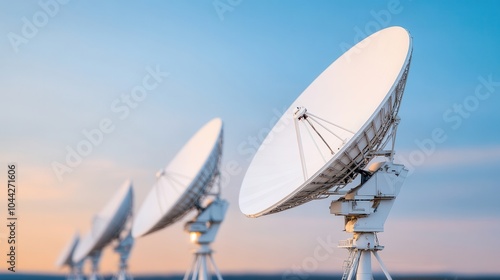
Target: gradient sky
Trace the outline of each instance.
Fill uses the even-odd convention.
[[[154,174],[168,162],[197,129],[213,117],[219,116],[224,120],[225,138],[223,173],[228,174],[222,195],[231,202],[228,215],[213,246],[217,263],[222,272],[265,272],[282,273],[303,266],[325,240],[337,241],[348,237],[342,230],[342,218],[329,215],[329,200],[315,201],[289,211],[256,219],[246,218],[240,213],[237,200],[240,184],[257,143],[261,141],[276,118],[320,73],[350,46],[383,27],[401,25],[413,35],[413,59],[401,110],[397,145],[398,159],[406,164],[411,172],[379,238],[386,248],[381,254],[390,272],[500,273],[500,213],[498,173],[500,169],[500,3],[496,1],[255,1],[69,1],[42,0],[38,1],[0,1],[0,95],[0,180],[6,182],[7,162],[17,162],[19,171],[18,192],[19,208],[18,271],[66,272],[53,266],[57,257],[76,229],[83,233],[90,229],[92,215],[101,209],[124,180],[131,178],[134,183],[137,210],[155,180]],[[181,222],[154,234],[138,239],[130,260],[130,270],[135,273],[183,273],[191,263],[191,245]],[[64,163],[68,147],[75,148],[85,137],[82,131],[96,129],[105,118],[112,122],[114,130],[59,181],[53,169],[54,162]],[[126,114],[116,110],[151,70],[157,68],[168,75]],[[331,273],[340,271],[348,251],[334,247],[312,272]],[[103,254],[102,271],[113,272],[119,259],[108,247]],[[0,228],[0,269],[5,271],[6,230]],[[0,192],[0,221],[5,221],[6,190]],[[430,141],[435,129],[444,131],[445,141]],[[228,165],[237,167],[234,172],[228,172]]]

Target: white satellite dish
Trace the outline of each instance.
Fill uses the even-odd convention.
[[[121,234],[131,216],[133,203],[133,191],[131,181],[127,179],[103,209],[94,217],[91,231],[81,240],[76,249],[73,256],[73,262],[77,263],[82,261],[89,256],[92,261],[92,273],[90,279],[98,279],[102,278],[98,273],[98,266],[102,250],[106,246],[114,240],[119,238],[120,232]]]
[[[134,237],[139,237],[156,231],[176,222],[196,206],[202,196],[203,196],[211,189],[213,181],[218,172],[219,164],[222,152],[222,121],[217,118],[210,121],[197,132],[177,154],[174,158],[167,166],[157,174],[157,180],[153,187],[142,204],[137,214],[133,224],[132,233]]]
[[[68,244],[66,246],[61,253],[61,254],[56,262],[56,266],[60,268],[66,266],[70,267],[70,272],[67,277],[68,280],[83,280],[82,269],[82,262],[74,263],[72,259],[74,252],[79,242],[80,238],[78,233],[75,233]]]
[[[402,27],[389,27],[368,37],[349,50],[329,66],[291,105],[265,139],[255,155],[247,171],[240,190],[239,203],[241,211],[249,217],[257,217],[278,212],[292,208],[315,199],[327,197],[332,194],[340,195],[343,200],[355,199],[351,197],[347,198],[344,187],[352,181],[372,159],[378,156],[388,156],[392,163],[396,130],[399,119],[397,115],[405,86],[410,64],[412,51],[412,41],[408,32]],[[387,170],[397,169],[398,177],[403,178],[406,173],[391,163],[386,163]],[[350,213],[331,212],[358,221],[356,214],[346,211]],[[388,151],[381,150],[392,139],[392,149]],[[367,180],[378,171],[366,173],[364,180]],[[355,227],[348,229],[346,223],[346,230],[357,234]],[[372,233],[380,231],[380,226],[374,230],[364,230]],[[393,192],[390,196],[395,198],[398,192]],[[357,252],[363,249],[356,248]]]
[[[220,192],[220,185],[217,192],[211,192],[212,188],[219,180],[219,172],[222,153],[223,135],[222,119],[216,118],[206,124],[191,138],[166,167],[157,174],[157,180],[141,206],[133,224],[132,231],[133,237],[140,237],[154,232],[173,224],[196,207],[199,212],[195,220],[185,225],[190,233],[193,241],[201,247],[196,253],[197,257],[192,269],[196,270],[192,278],[208,279],[209,272],[207,268],[207,260],[212,262],[217,275],[221,279],[220,274],[212,259],[209,244],[213,241],[227,209],[227,202],[219,198]],[[216,199],[204,207],[201,202],[209,195],[214,195]],[[185,280],[190,275],[188,271]]]

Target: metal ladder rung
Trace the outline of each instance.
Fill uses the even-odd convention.
[[[348,276],[356,254],[356,250],[352,249],[351,249],[347,260],[344,260],[344,266],[343,264],[344,272],[342,278],[342,280],[347,280]]]

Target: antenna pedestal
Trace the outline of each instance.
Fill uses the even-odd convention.
[[[71,264],[70,267],[71,270],[69,275],[68,275],[66,279],[69,280],[84,280],[83,271],[83,261],[79,261],[81,262]]]
[[[222,280],[222,277],[218,269],[212,256],[212,252],[210,245],[214,240],[221,224],[223,220],[228,207],[228,202],[217,198],[206,207],[207,208],[201,210],[197,217],[193,221],[186,223],[185,230],[190,233],[191,242],[196,244],[200,247],[194,252],[195,257],[192,266],[186,273],[183,279],[186,280],[210,280],[212,279],[209,267],[210,263],[218,280]]]
[[[369,280],[373,279],[371,260],[372,253],[379,263],[387,279],[392,279],[378,254],[384,247],[380,245],[377,236],[377,232],[383,232],[384,228],[384,224],[406,177],[408,172],[403,165],[395,164],[391,162],[373,164],[369,172],[362,172],[361,184],[351,190],[343,197],[331,203],[330,212],[336,215],[345,217],[345,231],[353,234],[352,238],[345,240],[339,241],[339,247],[349,249],[349,257],[344,263],[344,269],[343,280],[352,280],[355,275],[357,280]]]
[[[128,259],[130,255],[131,250],[134,243],[134,239],[132,236],[130,230],[128,234],[124,239],[120,240],[119,239],[119,243],[114,249],[114,251],[118,253],[120,256],[119,272],[113,277],[113,280],[133,280],[133,277],[127,272],[128,264]]]
[[[102,250],[96,250],[89,255],[89,257],[91,261],[92,266],[92,270],[91,274],[88,279],[89,280],[103,280],[103,277],[100,275],[99,270],[99,264],[102,253]]]
[[[344,273],[342,278],[343,280],[352,279],[356,276],[355,280],[372,280],[373,278],[371,255],[375,256],[379,264],[387,279],[392,280],[387,270],[378,253],[378,251],[383,250],[384,246],[379,245],[376,233],[371,232],[369,233],[355,233],[353,238],[346,240],[339,241],[339,248],[345,248],[349,250],[349,255],[348,259],[344,261]]]
[[[212,279],[209,267],[210,263],[214,270],[216,276],[218,280],[222,280],[222,277],[218,269],[212,256],[212,251],[207,243],[203,245],[200,245],[200,247],[195,253],[195,258],[193,263],[189,271],[188,270],[183,279],[186,280],[190,279],[193,280],[210,280]]]

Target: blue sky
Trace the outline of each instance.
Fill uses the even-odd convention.
[[[0,144],[1,163],[17,162],[20,170],[20,212],[24,226],[20,228],[21,256],[20,267],[24,270],[54,271],[53,261],[75,229],[88,230],[92,214],[100,209],[125,179],[133,178],[136,191],[136,208],[141,203],[153,182],[155,172],[166,164],[196,130],[213,117],[220,116],[225,122],[224,167],[231,161],[238,166],[223,192],[231,204],[228,216],[216,243],[218,264],[222,271],[281,272],[302,264],[322,238],[345,239],[340,219],[328,215],[328,201],[313,202],[290,211],[254,220],[245,218],[239,211],[237,204],[239,185],[252,154],[245,152],[263,137],[278,113],[285,108],[334,60],[363,37],[386,26],[401,25],[413,35],[413,59],[401,110],[397,147],[399,159],[410,163],[411,172],[381,236],[386,249],[382,254],[390,271],[423,272],[499,273],[500,242],[493,237],[500,235],[500,210],[498,184],[495,176],[500,167],[500,114],[497,108],[500,103],[500,4],[496,1],[213,1],[68,1],[42,1],[1,1],[0,78],[1,93],[0,118],[2,129]],[[189,243],[181,223],[138,241],[131,262],[133,272],[183,272],[190,262]],[[69,149],[75,149],[85,138],[82,130],[93,131],[104,120],[109,120],[114,128],[60,181],[53,170],[54,162],[64,163]],[[130,113],[124,116],[116,110],[154,68],[165,76],[141,100],[128,107]],[[313,272],[335,272],[340,270],[346,252],[336,248],[334,253]],[[431,138],[434,129],[443,130],[447,139],[435,145],[428,154],[416,144]],[[107,251],[103,260],[104,271],[113,271],[117,257]],[[27,21],[38,25],[35,32],[22,33]],[[38,244],[33,228],[44,227],[37,233],[51,245]],[[223,3],[229,10],[218,13],[214,3]],[[24,38],[23,43],[11,43],[14,35]],[[44,9],[47,3],[59,3],[50,7],[51,16]],[[460,104],[465,111],[461,114],[455,111]],[[481,84],[480,98],[474,93]],[[42,263],[34,260],[46,254]],[[491,80],[488,88],[481,80]]]

